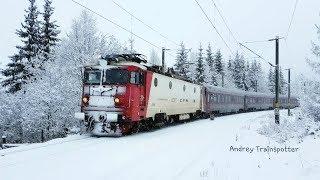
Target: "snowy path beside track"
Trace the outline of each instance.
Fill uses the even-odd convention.
[[[295,142],[284,144],[279,144],[257,133],[256,129],[261,126],[259,122],[274,111],[263,111],[218,117],[214,121],[206,120],[201,120],[175,126],[167,127],[153,132],[143,133],[125,137],[115,138],[98,138],[83,136],[75,136],[54,140],[46,143],[29,145],[0,151],[0,179],[7,180],[69,180],[73,179],[80,180],[105,180],[109,179],[116,180],[133,179],[142,180],[159,179],[163,180],[178,179],[182,180],[211,179],[247,180],[252,179],[310,179],[320,179],[320,155],[316,149],[320,149],[320,143],[319,139],[308,138],[301,144]],[[299,148],[298,152],[289,153],[239,152],[230,152],[230,146],[237,147],[245,147],[268,146],[280,147],[289,146]]]

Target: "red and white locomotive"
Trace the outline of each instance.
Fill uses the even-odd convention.
[[[118,55],[111,55],[100,59],[95,63],[84,67],[84,71],[83,92],[81,104],[81,113],[76,113],[76,117],[83,121],[88,131],[97,136],[105,136],[109,135],[116,136],[133,133],[143,129],[150,129],[177,121],[197,118],[202,117],[213,117],[214,114],[231,113],[253,110],[273,109],[273,96],[266,94],[229,90],[224,88],[212,87],[205,87],[199,84],[193,83],[174,74],[172,70],[164,71],[164,67],[156,66],[146,66],[147,61],[139,54],[120,54]],[[292,98],[290,106],[294,107],[299,105],[296,98]],[[288,103],[285,97],[280,97],[284,108]]]
[[[146,61],[138,54],[122,54],[120,55],[111,55],[99,60],[97,64],[89,65],[84,67],[83,95],[81,106],[81,113],[76,113],[76,117],[83,119],[89,131],[96,135],[116,135],[129,134],[142,128],[149,129],[155,126],[179,120],[188,119],[194,116],[199,116],[203,112],[204,106],[201,94],[203,86],[180,79],[168,73],[161,73],[161,67],[150,67],[146,66]]]

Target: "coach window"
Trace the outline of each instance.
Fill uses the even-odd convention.
[[[157,87],[158,83],[158,79],[156,77],[154,80],[154,86]]]
[[[183,86],[183,91],[187,90],[186,89],[186,86],[184,84]]]
[[[170,80],[169,84],[169,88],[172,89],[172,82]]]

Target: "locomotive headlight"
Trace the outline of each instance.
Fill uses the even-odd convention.
[[[120,101],[120,99],[119,98],[115,98],[114,101],[115,103],[119,103]]]
[[[88,97],[83,97],[82,99],[83,103],[86,103],[84,104],[88,103],[89,99]]]

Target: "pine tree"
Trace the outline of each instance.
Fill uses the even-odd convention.
[[[196,82],[201,84],[204,83],[204,70],[203,55],[203,49],[201,44],[200,44],[198,57],[197,59],[196,74]]]
[[[246,90],[247,88],[245,82],[246,75],[245,74],[245,67],[246,69],[245,61],[243,55],[241,55],[237,52],[233,61],[232,70],[232,75],[233,81],[235,85],[238,89]]]
[[[14,93],[17,91],[21,90],[22,83],[22,79],[21,75],[27,74],[27,72],[23,72],[27,70],[25,70],[25,66],[22,62],[21,57],[18,53],[10,57],[11,62],[7,64],[7,69],[3,70],[2,73],[3,75],[7,77],[2,81],[2,85],[5,87],[8,87],[7,92]]]
[[[225,74],[225,73],[222,55],[220,49],[216,52],[216,53],[214,57],[214,63],[215,69],[218,75],[221,80],[220,83],[221,81],[221,87],[222,85],[222,80],[223,82],[222,78],[224,78]]]
[[[153,48],[150,53],[150,63],[153,65],[160,65],[161,63],[161,61],[157,53]]]
[[[306,60],[308,65],[311,69],[314,74],[313,78],[312,79],[308,78],[304,78],[301,88],[299,96],[299,102],[301,106],[302,114],[306,114],[307,118],[302,118],[302,120],[304,120],[303,124],[307,124],[309,130],[314,128],[310,128],[310,124],[314,124],[314,122],[308,122],[308,119],[312,119],[310,120],[317,122],[316,127],[318,129],[320,129],[319,123],[320,121],[320,100],[319,96],[320,88],[320,28],[317,28],[317,39],[312,41],[312,51],[313,57],[309,58]],[[319,24],[316,26],[319,27]],[[293,91],[295,90],[294,88]]]
[[[283,72],[282,68],[280,68],[279,73],[279,93],[282,94],[286,94],[286,80],[284,78]]]
[[[249,89],[254,91],[256,92],[258,91],[259,81],[261,77],[262,73],[261,66],[255,59],[251,64],[249,69],[248,74]]]
[[[249,62],[245,62],[245,67],[242,74],[243,74],[242,76],[243,90],[247,91],[250,90],[250,84],[251,84],[249,76],[250,72],[250,64]]]
[[[221,75],[224,73],[224,68],[222,60],[222,55],[220,49],[216,52],[216,53],[214,57],[214,65],[217,72]]]
[[[118,49],[117,40],[113,38],[107,39],[101,35],[96,26],[95,19],[88,13],[83,11],[80,16],[74,20],[67,37],[63,39],[55,49],[54,54],[55,60],[45,62],[43,66],[45,70],[38,71],[33,76],[38,80],[24,85],[24,91],[22,105],[22,114],[23,120],[22,124],[25,141],[29,141],[36,142],[40,140],[39,131],[44,130],[44,134],[46,138],[52,138],[64,136],[65,134],[64,128],[68,128],[77,127],[78,121],[72,116],[73,112],[79,111],[78,100],[81,96],[82,77],[80,69],[86,64],[90,63],[96,56],[106,52],[110,54],[114,52],[123,53]],[[107,40],[109,43],[107,49],[106,45]],[[23,94],[18,91],[17,95]]]
[[[187,61],[188,55],[187,49],[186,49],[184,44],[183,41],[180,45],[180,49],[178,51],[175,65],[174,66],[176,72],[181,76],[185,78],[187,78],[188,70],[188,65]]]
[[[52,54],[52,49],[57,43],[59,41],[58,36],[60,32],[57,28],[60,26],[56,25],[56,21],[52,21],[51,18],[51,17],[54,12],[54,8],[51,6],[52,2],[51,0],[45,0],[44,8],[43,19],[41,31],[42,49],[43,51],[44,61],[46,61],[49,59],[49,55]]]
[[[270,92],[274,94],[275,92],[275,73],[273,68],[271,67],[270,67],[268,75],[268,88]]]
[[[189,78],[192,82],[197,82],[197,66],[198,52],[196,52],[190,51],[190,54],[188,58],[188,61],[187,61],[189,65],[188,74],[187,74]],[[206,77],[206,69],[204,68],[205,72],[204,70],[204,77]]]
[[[233,58],[229,57],[227,68],[229,71],[232,71],[232,59]]]
[[[9,92],[14,93],[21,90],[21,86],[29,81],[32,76],[32,70],[38,67],[37,56],[39,53],[41,48],[40,37],[40,30],[39,21],[37,20],[39,13],[36,5],[34,0],[29,0],[30,5],[26,11],[25,19],[21,29],[17,30],[16,33],[21,39],[23,45],[15,47],[19,50],[19,53],[9,57],[12,62],[7,65],[7,69],[5,69],[2,73],[6,78],[2,84],[7,87]]]
[[[206,61],[208,66],[210,79],[209,82],[209,84],[216,86],[217,86],[216,72],[214,64],[215,62],[214,57],[212,51],[211,45],[209,44],[207,49],[206,52]]]
[[[223,87],[229,88],[233,89],[236,88],[234,83],[233,76],[233,60],[230,56],[229,58],[224,72],[224,83]]]
[[[261,63],[259,62],[257,62],[257,70],[256,74],[257,84],[257,92],[269,93],[267,92],[269,92],[268,88],[268,84],[265,72],[262,70]]]

